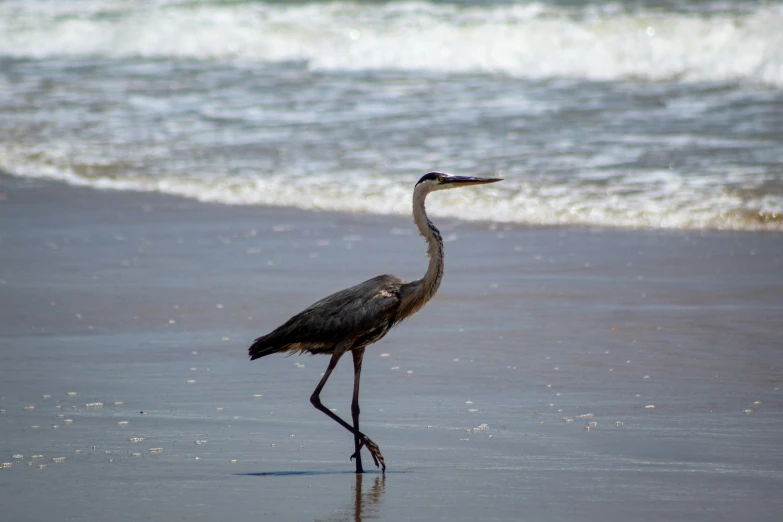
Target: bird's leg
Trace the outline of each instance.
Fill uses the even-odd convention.
[[[353,426],[356,431],[354,432],[355,452],[350,459],[356,458],[356,473],[363,473],[362,461],[360,451],[362,446],[359,435],[359,417],[360,411],[358,397],[359,399],[360,376],[362,363],[364,352],[364,348],[353,349],[352,353],[354,368],[354,382],[353,395],[351,407]]]
[[[355,435],[359,437],[360,444],[367,447],[374,459],[376,467],[381,467],[385,472],[385,463],[378,446],[365,435],[350,425],[323,405],[320,400],[320,393],[325,385],[330,375],[336,366],[341,356],[344,354],[345,350],[338,350],[332,355],[327,370],[310,398],[311,403],[319,410],[337,422],[346,429]]]
[[[355,431],[354,433],[356,450],[350,459],[357,458],[357,473],[362,473],[361,458],[360,450],[364,445],[370,452],[376,466],[381,468],[385,473],[385,461],[377,445],[367,437],[362,434],[359,429],[359,415],[360,411],[358,399],[359,393],[361,367],[364,353],[364,348],[360,348],[352,351],[354,366],[354,388],[351,408]]]

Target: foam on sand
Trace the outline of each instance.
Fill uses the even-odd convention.
[[[534,225],[577,225],[640,228],[752,230],[783,231],[783,196],[763,193],[756,178],[747,178],[745,188],[739,187],[730,191],[720,178],[687,178],[670,169],[640,174],[616,173],[608,187],[603,183],[591,183],[588,179],[554,180],[530,180],[518,175],[507,176],[503,184],[478,190],[444,192],[427,203],[433,216]],[[294,207],[302,209],[388,215],[409,215],[412,181],[409,177],[370,175],[363,172],[346,172],[339,175],[309,175],[304,178],[285,172],[253,176],[206,176],[156,178],[149,176],[119,177],[78,175],[72,167],[50,158],[44,163],[40,158],[11,152],[0,147],[0,168],[11,174],[31,178],[51,179],[101,189],[159,192],[203,201],[235,205],[261,205]],[[742,172],[730,173],[737,186],[744,180]]]

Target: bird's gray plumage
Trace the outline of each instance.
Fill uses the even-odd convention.
[[[414,189],[413,200],[413,217],[418,230],[427,242],[429,261],[427,270],[422,278],[408,283],[393,275],[381,275],[354,286],[329,295],[292,317],[278,328],[254,341],[249,350],[251,361],[278,352],[322,354],[331,354],[330,364],[311,397],[311,404],[354,434],[356,466],[356,473],[363,473],[360,451],[363,446],[369,450],[376,464],[385,470],[385,463],[378,446],[359,430],[359,409],[358,398],[361,366],[365,348],[385,336],[393,326],[416,312],[428,302],[439,288],[444,268],[444,252],[442,239],[438,230],[427,217],[424,202],[430,192],[451,188],[502,181],[495,178],[479,178],[455,176],[432,171],[421,178]],[[339,359],[350,350],[354,364],[354,384],[352,406],[353,427],[323,405],[320,400],[320,393]]]
[[[272,332],[255,340],[248,351],[252,360],[274,353],[287,352],[331,353],[335,345],[342,342],[350,342],[349,350],[355,347],[365,346],[378,340],[386,334],[390,328],[402,319],[400,315],[400,294],[404,281],[393,275],[380,275],[357,285],[334,293],[320,300],[293,317]]]

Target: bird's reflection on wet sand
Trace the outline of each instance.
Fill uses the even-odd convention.
[[[372,479],[364,474],[356,474],[350,501],[343,507],[338,509],[336,513],[326,518],[319,518],[314,522],[327,522],[348,521],[359,522],[377,519],[380,517],[380,509],[385,491],[386,474],[375,475]],[[370,486],[366,489],[362,482],[366,480],[370,482]]]

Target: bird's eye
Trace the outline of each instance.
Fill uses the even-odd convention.
[[[437,179],[437,180],[439,183],[443,183],[445,179],[443,176],[439,176]]]

